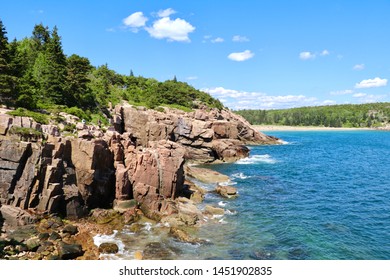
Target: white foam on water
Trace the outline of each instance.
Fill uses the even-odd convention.
[[[143,225],[145,225],[145,229],[146,231],[150,231],[152,228],[152,224],[148,222],[147,222]]]
[[[240,173],[236,173],[231,175],[232,177],[238,179],[242,179],[244,180],[252,177],[253,176],[248,176],[241,172]]]
[[[120,239],[116,238],[118,231],[114,229],[113,234],[110,235],[98,234],[93,237],[94,243],[98,248],[102,243],[115,243],[118,247],[119,250],[118,253],[123,254],[124,252],[125,245],[124,244]]]
[[[223,201],[221,201],[217,204],[220,205],[218,206],[225,207],[227,203]]]
[[[290,142],[279,139],[278,141],[277,139],[277,143],[283,145],[287,145],[292,144]]]
[[[236,215],[237,213],[237,211],[233,210],[226,209],[225,212],[225,214],[230,215]]]
[[[214,219],[218,219],[223,217],[223,215],[213,215],[212,218]]]
[[[237,185],[237,182],[235,182],[231,180],[227,181],[218,183],[219,185],[224,186],[228,186]]]
[[[270,164],[274,164],[278,161],[274,159],[269,155],[267,154],[264,155],[254,155],[247,158],[242,159],[236,162],[236,164],[243,164],[247,165],[252,164],[265,163]]]

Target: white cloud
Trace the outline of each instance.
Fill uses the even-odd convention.
[[[169,17],[171,15],[176,13],[176,11],[171,8],[167,8],[169,9],[161,10],[157,13],[157,16],[161,18],[165,17]]]
[[[318,104],[319,105],[333,105],[337,103],[336,101],[332,100],[324,100],[324,101]]]
[[[359,71],[365,69],[365,64],[356,64],[353,68],[353,70]]]
[[[373,79],[369,79],[363,80],[355,85],[355,88],[369,88],[382,87],[387,85],[387,79],[382,79],[378,77],[377,77]]]
[[[314,97],[309,97],[302,95],[280,95],[274,96],[261,92],[250,92],[234,90],[230,89],[226,89],[222,87],[217,87],[213,88],[206,88],[201,90],[204,91],[219,99],[226,106],[232,109],[238,110],[239,109],[272,109],[287,108],[307,106],[336,104],[336,102],[332,100],[318,101],[318,99]]]
[[[189,33],[193,32],[196,28],[185,20],[178,18],[173,20],[168,17],[163,17],[163,18],[156,20],[151,27],[145,27],[146,31],[154,38],[159,39],[166,39],[169,41],[173,41],[188,42],[190,41],[189,37]]]
[[[365,93],[358,93],[351,95],[356,98],[359,98],[367,96],[367,94]]]
[[[302,60],[306,60],[313,59],[317,56],[315,54],[307,51],[303,52],[302,51],[299,55],[299,58]]]
[[[216,38],[211,40],[212,43],[220,43],[224,42],[224,39],[220,37],[218,37]]]
[[[379,95],[360,93],[356,93],[358,94],[354,94],[353,97],[357,98],[359,103],[372,103],[384,101],[388,96],[389,95]]]
[[[247,60],[254,57],[255,54],[249,50],[245,50],[244,52],[240,52],[234,53],[229,54],[228,57],[230,60],[237,61],[239,62]]]
[[[340,95],[344,95],[351,94],[355,91],[348,89],[347,90],[343,90],[335,91],[330,92],[330,95],[336,95],[334,96]]]
[[[248,42],[250,41],[247,37],[238,35],[234,35],[236,36],[233,36],[232,41],[235,42]]]
[[[144,27],[148,19],[148,18],[144,16],[143,12],[136,12],[123,19],[123,22],[126,27],[132,28],[134,32],[138,31],[138,28]]]
[[[330,52],[329,51],[325,49],[326,50],[324,50],[319,54],[322,56],[326,56],[330,54]]]
[[[199,78],[196,76],[190,76],[185,79],[187,80],[191,80],[189,81],[193,80],[197,80]]]

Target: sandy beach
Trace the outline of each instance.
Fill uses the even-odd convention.
[[[306,126],[288,126],[268,125],[253,125],[253,127],[260,131],[331,131],[362,130],[373,130],[369,128],[344,128],[326,127]]]

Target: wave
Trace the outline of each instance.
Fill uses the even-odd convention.
[[[276,141],[278,142],[277,143],[281,144],[282,145],[287,145],[291,144],[291,142],[285,141],[280,139]]]
[[[236,173],[231,175],[232,178],[237,179],[242,179],[244,180],[252,177],[253,176],[248,176],[241,172],[240,173]]]
[[[220,201],[218,204],[218,205],[223,207],[226,206],[227,203],[223,201]]]
[[[118,253],[122,253],[123,255],[125,246],[124,243],[118,238],[116,238],[118,231],[114,229],[113,234],[110,235],[98,234],[93,237],[94,244],[98,247],[103,243],[115,243],[118,247],[119,250]]]
[[[255,164],[264,163],[273,164],[277,162],[277,160],[273,159],[270,155],[266,154],[264,155],[257,155],[251,156],[247,158],[242,159],[236,162],[236,164],[246,164],[244,165]]]

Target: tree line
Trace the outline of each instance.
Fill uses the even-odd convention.
[[[240,110],[235,112],[245,117],[251,124],[283,125],[294,126],[313,126],[336,127],[380,127],[390,122],[390,103],[371,103],[369,104],[353,104],[335,105],[311,107],[294,108],[290,109],[270,110]]]
[[[203,104],[215,108],[224,108],[219,100],[212,98],[209,94],[202,92],[183,82],[177,81],[176,76],[171,80],[160,82],[155,79],[135,76],[131,70],[129,75],[122,75],[109,68],[107,64],[96,67],[92,66],[88,58],[73,54],[69,56],[64,54],[60,35],[56,26],[51,30],[42,24],[35,25],[31,36],[20,40],[9,41],[5,27],[0,18],[0,104],[10,107],[22,107],[30,110],[60,108],[66,109],[73,108],[73,112],[94,112],[104,110],[110,102],[114,105],[122,100],[126,100],[133,104],[145,106],[151,108],[155,108],[161,105],[170,105],[185,109],[191,109]]]

